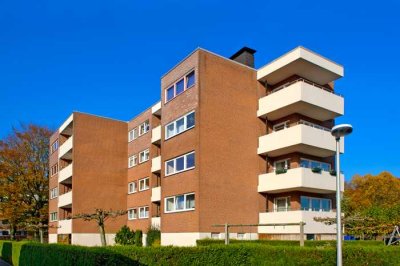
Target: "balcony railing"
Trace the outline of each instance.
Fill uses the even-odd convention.
[[[274,89],[267,94],[271,94],[276,92],[298,82],[304,82],[308,84],[318,88],[334,94],[339,96],[343,97],[343,95],[337,93],[332,90],[329,89],[325,87],[308,80],[303,78],[300,78],[293,81],[288,82]]]

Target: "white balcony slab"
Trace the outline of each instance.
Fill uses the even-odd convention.
[[[158,126],[152,129],[152,134],[151,141],[152,143],[156,143],[156,144],[160,143],[161,139],[161,126],[162,125]]]
[[[285,79],[294,75],[297,75],[323,85],[333,81],[343,76],[344,74],[344,67],[310,50],[300,46],[285,54],[257,70],[257,79],[264,82],[268,82],[268,84],[275,84]]]
[[[336,234],[336,225],[326,225],[323,223],[314,221],[314,217],[331,218],[336,218],[336,212],[324,212],[308,211],[304,211],[298,210],[300,211],[275,212],[261,213],[259,215],[259,224],[272,223],[296,223],[305,222],[304,231],[305,234]],[[290,225],[285,226],[258,226],[258,233],[275,234],[299,234],[300,230],[300,226],[296,225]]]
[[[72,155],[73,141],[73,136],[70,136],[59,148],[59,152],[58,154],[59,158],[70,160],[72,159]]]
[[[161,201],[161,187],[159,186],[160,187],[156,187],[152,188],[152,192],[151,199],[152,202],[156,202]]]
[[[290,84],[283,88],[264,97],[259,100],[259,108],[257,112],[258,117],[265,117],[269,120],[276,120],[294,113],[298,113],[317,120],[324,121],[335,118],[344,114],[344,98],[311,83],[299,80],[299,81]]]
[[[334,155],[336,151],[336,141],[329,131],[302,124],[299,124],[292,127],[259,137],[258,154],[263,155],[267,154],[270,157],[274,157],[294,152],[298,152],[321,157],[326,157]],[[340,145],[340,152],[344,154],[344,140],[341,138]]]
[[[58,223],[59,228],[57,229],[57,233],[60,234],[71,234],[72,232],[72,219],[68,219],[70,220],[60,220]]]
[[[332,176],[329,172],[325,171],[321,171],[321,173],[315,173],[309,168],[301,168],[289,169],[286,173],[278,174],[274,172],[259,175],[258,192],[277,193],[287,192],[292,191],[301,191],[317,193],[334,193],[336,190],[336,176]],[[340,175],[341,183],[341,191],[344,192],[344,175]]]
[[[154,173],[160,172],[161,170],[161,156],[159,156],[152,159],[151,171]]]
[[[58,207],[61,208],[71,208],[72,206],[72,191],[66,193],[65,194],[59,195],[58,202]]]
[[[65,122],[60,126],[59,130],[60,134],[68,135],[72,135],[72,126],[73,118],[73,114],[71,114]]]
[[[161,226],[161,217],[152,217],[151,220],[152,227],[153,226],[157,228],[160,228]]]
[[[72,178],[73,168],[73,164],[69,164],[68,166],[64,168],[59,171],[58,180],[59,183],[66,183],[70,184],[71,182],[70,178]]]
[[[155,115],[160,116],[161,114],[161,101],[157,102],[153,107],[152,105],[152,114]]]

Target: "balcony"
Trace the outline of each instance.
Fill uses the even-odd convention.
[[[283,85],[275,89],[274,92],[260,99],[259,100],[259,108],[257,112],[258,117],[266,118],[269,120],[275,120],[294,113],[298,113],[317,120],[324,121],[340,116],[344,114],[344,100],[342,96],[337,95],[325,88],[316,84],[303,79],[299,79]]]
[[[161,187],[159,186],[160,187],[156,187],[152,188],[152,192],[151,199],[152,202],[156,202],[161,201]]]
[[[68,166],[64,168],[59,171],[58,180],[59,183],[70,184],[72,183],[72,176],[73,168],[73,164],[69,164]]]
[[[160,228],[161,224],[161,217],[152,217],[151,220],[151,224],[153,227]]]
[[[159,173],[161,170],[161,156],[157,156],[159,157],[156,157],[152,159],[151,172],[154,173]]]
[[[321,217],[336,218],[336,212],[329,212],[307,211],[297,210],[295,211],[277,212],[259,213],[259,223],[294,223],[305,222],[304,231],[305,234],[336,234],[336,225],[326,225],[323,223],[314,221],[314,217]],[[275,234],[299,234],[300,230],[300,226],[297,225],[293,226],[262,226],[258,227],[258,233]]]
[[[60,220],[58,223],[59,228],[57,230],[57,234],[71,234],[72,232],[72,220],[70,219],[68,220]]]
[[[297,75],[320,84],[327,84],[343,76],[344,74],[344,70],[342,66],[318,54],[303,47],[298,47],[296,48],[261,68],[257,72],[257,80],[273,85],[292,76]]]
[[[65,136],[72,136],[73,132],[73,114],[71,114],[68,118],[61,126],[59,129],[60,134],[61,134]]]
[[[274,157],[295,152],[298,152],[319,157],[326,157],[334,155],[336,151],[336,141],[328,129],[321,128],[299,123],[297,125],[259,137],[259,145],[257,151],[259,155],[267,155],[270,157]],[[340,142],[340,150],[342,154],[344,151],[344,142],[342,138]]]
[[[332,176],[329,172],[325,171],[321,171],[320,173],[315,173],[309,168],[301,168],[290,169],[285,173],[280,174],[272,173],[263,174],[259,175],[258,188],[258,192],[279,193],[283,192],[296,191],[300,191],[318,193],[332,193],[336,191],[336,176]],[[344,176],[345,175],[341,174],[341,191],[344,192]]]
[[[160,144],[161,140],[161,126],[162,125],[158,126],[152,129],[152,133],[151,142],[154,144]]]
[[[73,136],[70,136],[59,148],[59,152],[58,154],[60,159],[71,160],[72,160],[72,156],[73,140]]]
[[[58,207],[61,208],[71,208],[72,206],[72,191],[66,193],[65,194],[59,195],[58,202]]]
[[[151,110],[152,108],[152,114],[157,116],[161,116],[161,101],[160,101],[153,106],[152,106]]]

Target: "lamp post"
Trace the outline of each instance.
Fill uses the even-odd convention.
[[[341,188],[340,170],[340,138],[350,134],[354,130],[350,124],[342,124],[336,126],[331,129],[331,134],[335,137],[336,141],[336,209],[337,231],[337,265],[342,266],[342,234],[341,211]]]

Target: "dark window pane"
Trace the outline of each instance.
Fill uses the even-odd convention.
[[[187,118],[187,128],[190,128],[194,126],[195,124],[195,113],[192,113],[188,115]]]
[[[192,72],[191,73],[187,75],[187,86],[185,87],[190,88],[193,84],[194,86],[195,80],[195,75],[194,71]]]
[[[167,89],[167,101],[168,101],[174,98],[174,88],[173,86]]]
[[[184,157],[180,157],[176,159],[176,171],[180,171],[184,170]]]
[[[176,83],[176,95],[177,95],[181,94],[184,90],[184,81],[183,79],[179,81]]]
[[[301,209],[304,210],[309,210],[310,207],[309,202],[309,198],[305,197],[302,196],[301,199]]]
[[[195,166],[195,155],[196,154],[192,153],[186,156],[186,168],[190,168]]]

